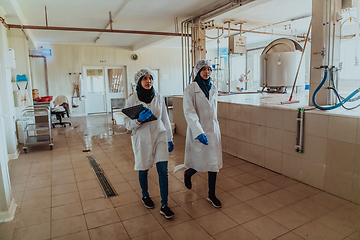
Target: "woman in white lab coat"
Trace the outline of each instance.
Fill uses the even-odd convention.
[[[221,136],[219,125],[217,118],[217,101],[218,93],[216,87],[211,82],[210,76],[212,69],[210,63],[205,60],[199,60],[193,69],[196,76],[193,83],[187,86],[184,92],[183,101],[183,106],[185,118],[187,122],[187,128],[185,152],[185,167],[188,168],[184,173],[184,179],[185,185],[189,190],[192,186],[190,177],[198,171],[203,172],[208,172],[208,184],[209,190],[207,200],[212,203],[214,207],[221,207],[221,202],[216,198],[215,191],[217,173],[222,167],[222,159]]]
[[[124,122],[127,129],[132,131],[131,138],[133,150],[135,157],[135,170],[139,171],[139,180],[142,191],[142,201],[147,208],[154,208],[154,204],[149,195],[148,190],[148,170],[156,163],[159,180],[161,200],[161,204],[160,213],[167,218],[171,218],[174,214],[168,206],[168,164],[169,152],[173,151],[174,145],[172,139],[172,133],[171,126],[165,103],[164,97],[154,90],[153,85],[154,73],[149,69],[142,69],[135,74],[136,92],[127,100],[125,108],[141,104],[148,108],[140,113],[139,118],[133,120],[126,116]],[[145,122],[153,113],[158,119],[157,120]]]

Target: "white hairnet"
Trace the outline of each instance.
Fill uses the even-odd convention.
[[[154,81],[154,74],[149,68],[145,68],[140,70],[134,75],[135,84],[138,84],[140,78],[146,75],[151,75]]]
[[[210,62],[206,60],[199,60],[196,64],[194,68],[194,76],[196,76],[201,69],[205,66],[209,66],[211,69],[212,71],[212,67]]]

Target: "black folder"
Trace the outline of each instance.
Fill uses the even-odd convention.
[[[130,118],[133,119],[138,119],[140,112],[147,109],[146,107],[141,104],[130,107],[122,109],[121,111]],[[155,120],[157,120],[157,118],[153,113],[147,120],[143,121],[143,123],[148,122]]]

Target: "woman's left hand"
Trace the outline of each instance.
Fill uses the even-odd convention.
[[[169,141],[168,144],[169,148],[168,146],[168,151],[171,152],[172,152],[174,148],[174,144],[173,141]]]

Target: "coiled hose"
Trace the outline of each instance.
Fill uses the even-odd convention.
[[[316,95],[321,88],[325,83],[327,78],[328,70],[329,69],[325,69],[324,76],[322,81],[316,89],[312,97],[312,101],[314,106],[319,109],[322,110],[332,110],[337,108],[341,106],[343,106],[343,104],[347,102],[353,101],[355,100],[351,98],[353,97],[360,92],[360,88],[357,89],[353,92],[347,97],[335,105],[326,107],[318,106],[320,105],[316,104]],[[338,97],[338,94],[337,95]]]

